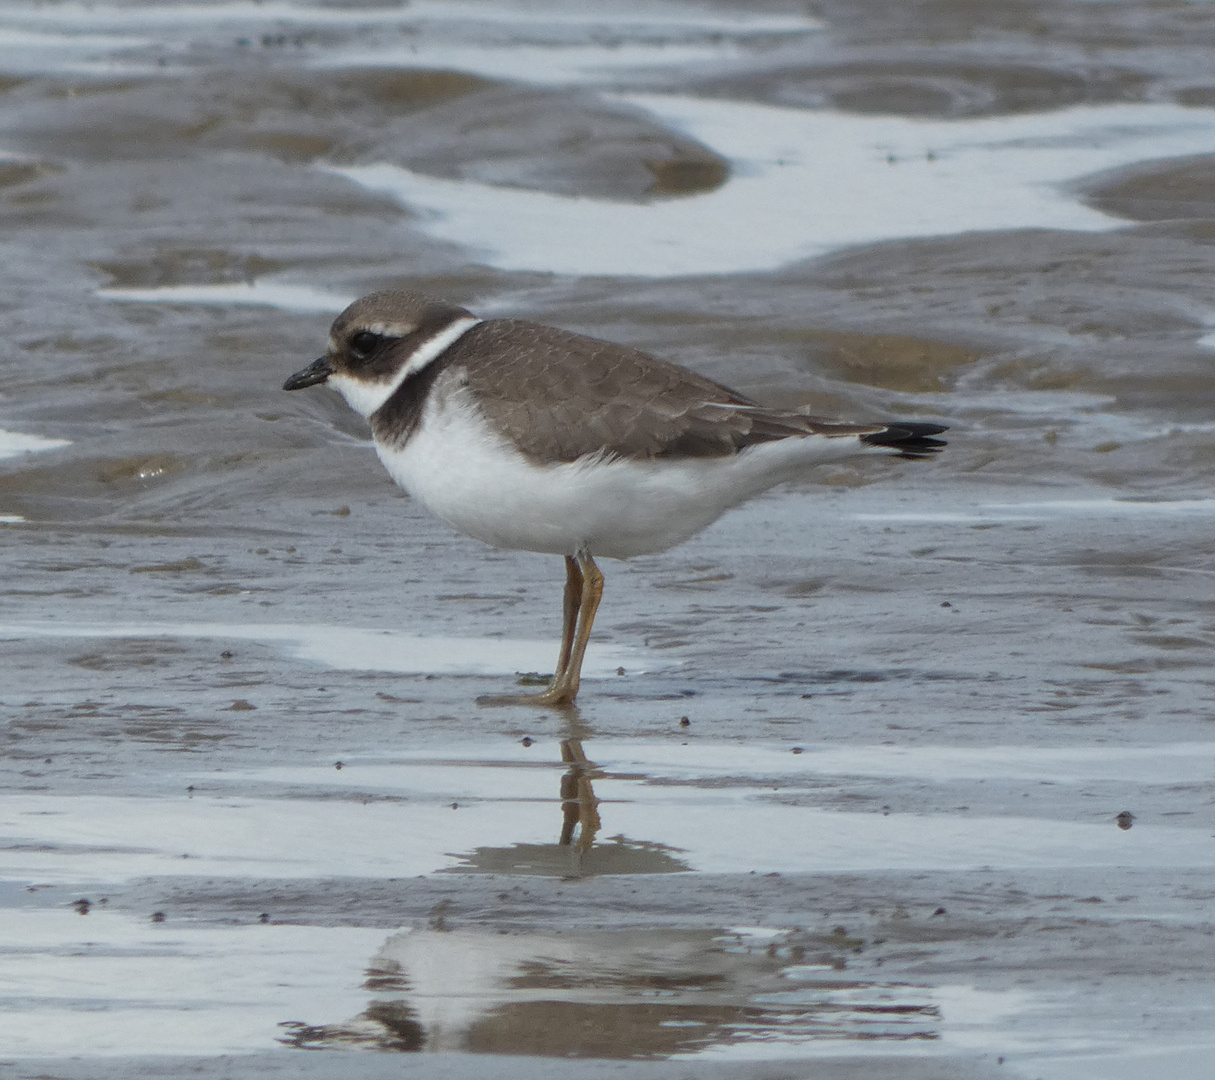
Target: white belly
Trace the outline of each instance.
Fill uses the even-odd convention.
[[[391,476],[407,493],[461,532],[498,547],[564,555],[585,551],[596,556],[623,558],[662,551],[695,535],[727,510],[816,463],[856,454],[863,449],[856,438],[798,437],[757,445],[729,457],[647,461],[583,458],[571,463],[539,467],[496,436],[468,403],[448,398],[446,404],[428,407],[424,419],[403,448],[376,445],[379,455]]]

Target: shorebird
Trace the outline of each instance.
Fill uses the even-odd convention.
[[[694,536],[731,508],[819,464],[877,451],[917,459],[939,452],[944,425],[920,422],[854,423],[808,415],[804,410],[766,407],[699,374],[633,348],[515,319],[480,319],[460,305],[407,291],[374,292],[350,305],[332,324],[326,355],[286,380],[286,391],[328,382],[369,422],[377,451],[389,474],[408,494],[457,530],[497,547],[563,555],[566,569],[562,638],[554,677],[545,692],[494,700],[568,707],[578,694],[582,663],[605,581],[594,557],[621,559],[663,551]]]

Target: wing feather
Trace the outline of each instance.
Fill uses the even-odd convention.
[[[450,350],[444,366],[461,368],[488,421],[534,460],[573,461],[590,453],[635,459],[729,456],[752,444],[797,436],[862,436],[882,432],[887,425],[861,425],[811,416],[796,410],[771,410],[709,379],[641,351],[549,327],[516,320],[489,320],[466,333]]]

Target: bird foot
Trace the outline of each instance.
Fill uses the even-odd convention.
[[[573,707],[578,689],[560,686],[550,686],[547,690],[533,694],[484,695],[475,699],[478,705],[492,707],[514,705],[567,709]]]

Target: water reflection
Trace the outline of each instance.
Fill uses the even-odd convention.
[[[579,878],[598,874],[639,874],[685,872],[692,868],[676,855],[679,849],[653,841],[635,841],[618,834],[596,845],[596,839],[603,825],[593,782],[610,777],[585,755],[582,737],[570,737],[560,742],[561,760],[569,766],[558,782],[562,821],[556,844],[517,843],[507,847],[479,847],[461,858],[461,863],[440,872],[512,874]]]
[[[434,910],[428,927],[393,935],[371,961],[363,988],[373,996],[365,1010],[348,1023],[324,1025],[295,1021],[282,1024],[281,1042],[300,1049],[344,1047],[407,1052],[467,1052],[626,1059],[664,1058],[778,1043],[787,1049],[824,1040],[922,1041],[939,1039],[940,1010],[927,988],[847,978],[849,957],[866,946],[841,928],[827,935],[764,929],[634,929],[567,933],[507,932],[450,926],[445,901]],[[587,756],[583,739],[591,733],[576,714],[566,719],[572,734],[561,742],[560,827],[556,843],[477,848],[454,872],[543,875],[577,879],[599,874],[661,873],[691,869],[663,845],[616,836],[603,843],[597,780],[625,778],[605,771]]]
[[[381,1050],[521,1054],[561,1057],[652,1058],[708,1053],[755,1044],[780,1044],[787,1049],[824,1040],[932,1041],[939,1038],[940,1006],[928,987],[850,979],[844,973],[848,955],[865,944],[842,933],[825,935],[744,929],[625,930],[559,934],[512,934],[462,929],[450,931],[418,930],[392,936],[373,959],[364,985],[374,999],[356,1019],[341,1025],[284,1024],[283,1042],[302,1049],[347,1046]]]
[[[585,755],[581,739],[568,739],[561,742],[562,761],[569,764],[569,769],[562,777],[560,786],[563,820],[559,844],[563,846],[572,846],[575,853],[581,855],[589,851],[601,826],[597,800],[591,781],[604,775]]]

